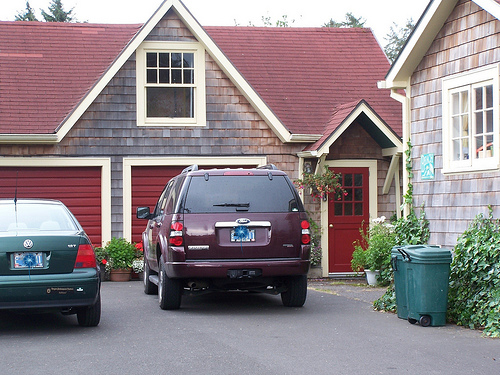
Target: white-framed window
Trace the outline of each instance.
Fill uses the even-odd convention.
[[[443,89],[442,93],[443,105],[443,173],[471,172],[492,169],[498,169],[500,145],[499,132],[499,72],[498,65],[491,67],[478,69],[443,79]]]
[[[198,43],[172,42],[143,42],[136,52],[137,102],[137,118],[138,126],[206,126],[205,71],[204,48]]]

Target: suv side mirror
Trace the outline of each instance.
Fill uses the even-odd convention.
[[[148,207],[138,207],[136,213],[136,217],[139,219],[150,219],[151,217],[150,208]]]

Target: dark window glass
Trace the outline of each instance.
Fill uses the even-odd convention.
[[[334,206],[334,215],[337,216],[342,216],[343,212],[342,207],[343,209],[343,204],[341,203],[335,203]]]
[[[353,189],[351,188],[347,188],[343,190],[345,190],[344,197],[344,201],[352,201],[353,199]]]
[[[362,216],[363,214],[363,204],[361,203],[355,203],[354,206],[354,215],[357,216]]]
[[[181,68],[182,66],[182,53],[172,53],[171,56],[171,67],[176,68]]]
[[[147,67],[157,67],[157,53],[147,53],[147,59],[146,57],[147,63]]]
[[[354,177],[354,186],[361,187],[359,186],[363,186],[363,175],[361,174],[355,174]]]
[[[345,203],[344,206],[344,215],[347,216],[352,216],[353,214],[353,204],[351,203]]]
[[[352,186],[353,184],[353,175],[351,174],[345,174],[344,177],[344,186]]]
[[[194,83],[194,71],[192,70],[184,70],[184,84],[190,84]]]
[[[362,201],[363,199],[363,190],[361,188],[358,188],[354,189],[354,200],[357,201]]]
[[[173,69],[171,70],[172,76],[172,83],[182,83],[182,70],[180,69]]]
[[[170,58],[169,53],[160,53],[159,56],[159,67],[169,67]]]
[[[169,74],[170,71],[167,69],[163,69],[159,70],[159,83],[170,83],[170,79]]]
[[[194,54],[192,53],[184,53],[184,59],[183,63],[184,63],[183,67],[186,68],[193,68],[194,66]]]
[[[284,212],[299,211],[299,205],[291,187],[284,176],[274,176],[272,180],[265,176],[212,176],[207,180],[202,176],[193,176],[190,181],[184,207],[184,213],[234,212]]]
[[[155,69],[148,69],[147,72],[147,83],[157,83],[157,70]]]
[[[186,87],[148,87],[146,92],[147,98],[147,117],[179,117],[192,118],[194,115],[193,100],[193,94],[194,88]]]

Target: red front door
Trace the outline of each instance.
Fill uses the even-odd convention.
[[[328,219],[329,257],[329,273],[339,273],[352,272],[351,265],[352,253],[354,249],[353,244],[354,241],[361,238],[359,230],[363,222],[368,224],[369,220],[369,168],[331,168],[337,173],[342,173],[342,185],[346,193],[338,200],[329,201],[328,206]]]

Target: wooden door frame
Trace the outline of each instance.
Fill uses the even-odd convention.
[[[326,160],[317,168],[322,170],[324,165],[334,169],[337,168],[368,168],[369,172],[369,218],[376,218],[378,211],[378,197],[377,174],[378,176],[377,160],[365,159],[367,160],[357,160],[346,159],[342,160]],[[328,270],[329,260],[328,209],[328,202],[321,201],[321,226],[322,234],[321,238],[322,256],[322,269],[323,277],[329,277],[329,268]]]

